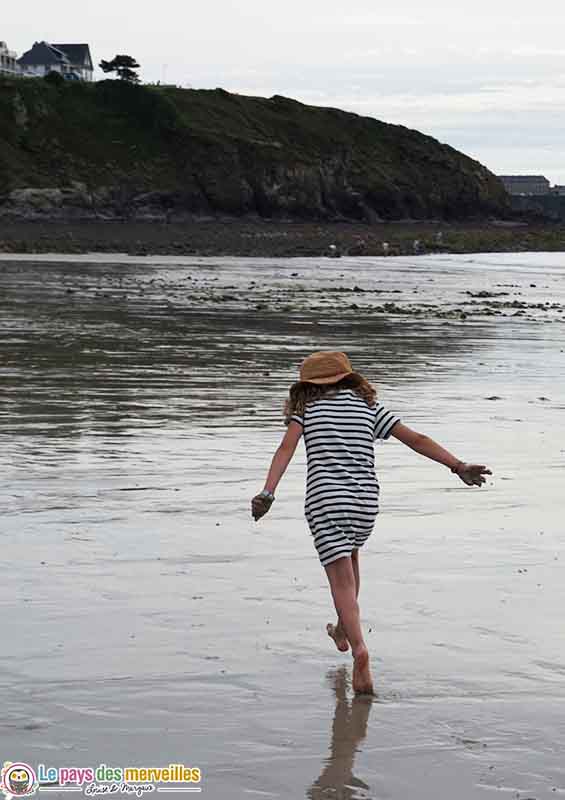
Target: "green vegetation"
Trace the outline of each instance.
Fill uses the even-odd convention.
[[[297,219],[349,219],[370,221],[403,219],[466,219],[505,214],[508,199],[500,183],[486,168],[450,147],[415,131],[329,108],[312,107],[278,96],[269,99],[239,96],[219,89],[210,91],[136,85],[127,81],[107,80],[92,84],[69,82],[60,85],[40,80],[0,78],[0,213],[11,206],[10,192],[19,189],[77,189],[72,202],[93,213],[137,216],[181,213]]]
[[[60,86],[64,83],[65,79],[61,73],[57,71],[53,70],[44,75],[43,80],[50,84],[54,86]]]

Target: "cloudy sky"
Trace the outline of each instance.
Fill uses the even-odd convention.
[[[142,80],[161,81],[200,88],[222,87],[245,94],[264,95],[283,94],[311,104],[334,106],[422,130],[480,160],[495,173],[543,173],[553,182],[565,184],[565,3],[560,0],[479,0],[458,2],[439,0],[399,0],[385,4],[369,0],[347,0],[339,5],[328,0],[285,0],[277,4],[263,0],[161,0],[157,3],[129,0],[100,0],[87,4],[63,0],[51,4],[32,0],[31,5],[7,4],[3,10],[0,37],[21,54],[36,40],[89,41],[96,62],[124,52],[135,56],[142,65]]]

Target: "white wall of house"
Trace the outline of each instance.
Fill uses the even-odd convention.
[[[66,66],[62,67],[58,65],[52,64],[47,66],[41,65],[27,66],[23,68],[17,73],[26,77],[43,77],[50,72],[57,72],[64,75],[70,72],[77,74],[84,82],[93,82],[93,72],[90,70]]]
[[[43,65],[27,65],[22,68],[22,74],[26,77],[41,77],[45,76],[48,72],[52,71],[61,72],[61,70],[58,65],[51,65],[47,66]]]
[[[55,64],[48,65],[28,65],[22,68],[18,73],[26,77],[43,77],[50,72],[57,72],[63,75],[70,72],[76,73],[83,81],[89,82],[93,81],[93,71],[86,68],[75,67],[68,64],[61,65]]]
[[[22,68],[21,74],[25,77],[43,77],[51,72],[56,72],[63,75],[72,70],[66,65],[51,64],[49,65],[28,65]]]
[[[6,43],[0,40],[0,74],[15,75],[20,74],[19,66],[17,63],[17,54],[13,51],[9,50]]]

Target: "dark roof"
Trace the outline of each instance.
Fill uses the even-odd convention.
[[[549,184],[549,180],[545,176],[535,175],[499,175],[498,178],[503,180],[522,181],[528,182],[533,181],[547,181]]]
[[[89,46],[88,44],[53,44],[52,46],[64,52],[74,66],[86,67],[93,68]]]
[[[35,42],[32,48],[26,52],[17,60],[20,65],[36,66],[41,65],[59,64],[68,60],[65,54],[54,46],[50,45],[45,42]]]

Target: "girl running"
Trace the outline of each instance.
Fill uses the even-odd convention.
[[[274,493],[295,451],[300,438],[304,435],[307,458],[305,513],[321,563],[326,572],[337,614],[337,624],[327,624],[327,631],[339,650],[344,652],[351,648],[354,661],[353,688],[356,693],[374,693],[368,651],[363,636],[357,599],[359,591],[359,551],[372,532],[379,507],[379,487],[374,464],[374,441],[392,436],[417,452],[448,467],[468,486],[481,486],[492,472],[484,466],[462,462],[430,438],[403,425],[399,418],[376,401],[376,391],[363,376],[355,372],[347,356],[340,352],[317,352],[305,359],[300,368],[300,380],[291,386],[285,409],[287,430],[272,460],[263,491],[252,499],[252,516],[257,521],[268,512],[275,498]]]

